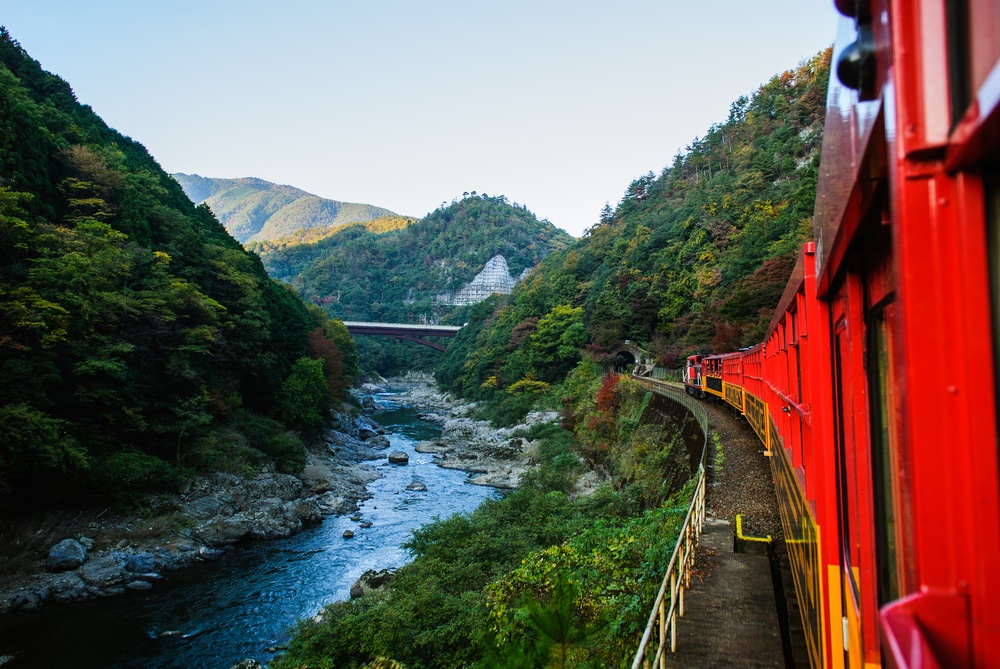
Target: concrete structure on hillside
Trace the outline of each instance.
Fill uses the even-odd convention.
[[[511,277],[505,257],[498,254],[491,258],[486,264],[483,269],[472,281],[457,292],[444,294],[437,297],[438,302],[450,305],[458,306],[475,304],[484,300],[494,293],[511,294],[516,279]]]

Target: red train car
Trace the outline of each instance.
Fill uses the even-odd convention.
[[[837,74],[831,81],[812,242],[805,246],[764,342],[751,350],[703,359],[703,389],[742,410],[764,444],[771,461],[812,667],[1000,667],[1000,465],[996,384],[1000,343],[1000,0],[836,0],[842,15],[834,52]]]
[[[702,363],[702,355],[693,355],[688,357],[686,363],[683,374],[683,382],[687,393],[695,397],[704,398],[705,396],[703,388]]]

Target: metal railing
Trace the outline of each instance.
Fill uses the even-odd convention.
[[[667,647],[672,654],[677,648],[677,619],[684,616],[684,591],[690,584],[691,572],[695,558],[695,551],[705,520],[706,477],[705,472],[708,438],[708,418],[703,408],[681,390],[645,379],[641,379],[647,387],[680,403],[690,410],[698,420],[703,432],[704,440],[694,494],[669,564],[659,590],[632,665],[632,669],[665,668]]]

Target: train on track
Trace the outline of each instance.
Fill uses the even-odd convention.
[[[836,0],[841,19],[836,40],[814,220],[814,240],[805,245],[763,343],[735,353],[690,357],[683,376],[689,393],[720,398],[743,412],[769,454],[812,667],[1000,668],[1000,469],[997,383],[1000,355],[1000,0]]]

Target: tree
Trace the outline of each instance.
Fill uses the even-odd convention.
[[[527,351],[529,363],[538,371],[542,379],[551,381],[567,371],[580,358],[580,350],[586,342],[586,331],[582,322],[584,310],[580,307],[572,307],[568,305],[558,305],[538,321],[536,329],[528,338]]]
[[[278,394],[277,415],[287,423],[309,431],[319,428],[322,423],[327,406],[328,388],[322,360],[302,356],[295,362],[289,376],[282,384]]]

